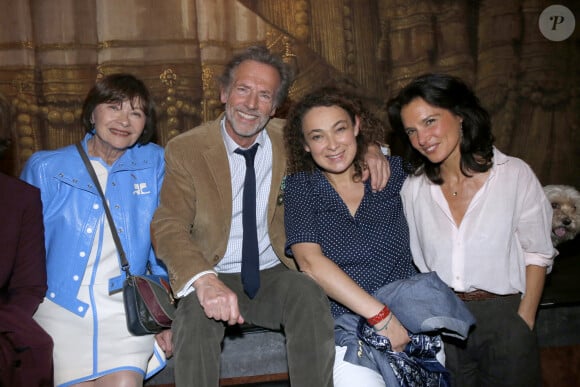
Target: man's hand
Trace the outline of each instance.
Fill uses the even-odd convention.
[[[380,191],[386,187],[390,174],[390,167],[388,161],[381,151],[381,149],[377,144],[372,144],[368,146],[364,159],[366,167],[363,170],[362,180],[365,181],[370,177],[371,181],[371,186],[374,192]]]
[[[172,333],[171,329],[166,329],[155,335],[155,338],[158,344],[163,351],[164,351],[166,358],[170,358],[173,354],[172,349]]]
[[[213,274],[206,274],[195,281],[193,285],[197,294],[198,299],[207,317],[220,321],[227,322],[228,325],[242,324],[244,320],[240,313],[236,294],[223,283],[218,277]]]

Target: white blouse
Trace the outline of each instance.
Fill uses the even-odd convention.
[[[411,248],[415,264],[421,272],[436,271],[440,278],[456,291],[467,292],[479,289],[498,294],[525,293],[525,269],[527,265],[546,266],[550,269],[557,251],[553,248],[550,237],[552,209],[538,180],[529,166],[520,159],[507,156],[494,148],[494,163],[487,180],[471,201],[460,225],[456,225],[440,186],[430,182],[425,175],[408,177],[401,191],[405,213],[409,224]]]

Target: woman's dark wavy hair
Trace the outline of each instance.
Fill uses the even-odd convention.
[[[323,87],[306,95],[291,107],[289,112],[284,130],[284,138],[287,157],[287,173],[291,174],[303,171],[311,172],[318,168],[310,153],[305,151],[304,147],[306,143],[302,128],[302,121],[304,117],[312,108],[337,106],[345,110],[354,125],[356,115],[360,120],[359,134],[356,139],[357,143],[357,150],[354,162],[355,168],[355,179],[361,178],[364,162],[363,157],[366,153],[369,144],[376,142],[383,142],[385,129],[383,123],[366,109],[358,98],[347,92],[335,87]]]
[[[81,122],[85,129],[89,133],[93,133],[94,129],[91,120],[92,114],[97,105],[104,103],[120,103],[125,100],[129,100],[131,104],[137,99],[146,117],[144,131],[138,139],[137,144],[142,145],[146,144],[152,140],[155,134],[157,120],[154,101],[148,89],[141,80],[130,74],[121,73],[117,73],[106,76],[97,81],[88,93],[84,101],[81,116]]]
[[[403,137],[404,151],[404,156],[407,161],[406,166],[407,171],[415,175],[425,174],[433,183],[442,184],[443,180],[440,173],[440,164],[432,163],[418,151],[413,148],[403,125],[400,110],[417,98],[421,98],[430,105],[447,110],[463,119],[462,124],[462,136],[460,145],[461,161],[460,167],[463,174],[470,177],[472,172],[484,172],[490,169],[492,165],[494,136],[491,131],[491,120],[489,114],[481,105],[479,100],[470,88],[459,78],[444,74],[434,74],[430,73],[417,77],[401,90],[397,96],[388,101],[387,107],[389,120],[391,127],[399,136]]]
[[[219,79],[220,86],[225,90],[229,90],[234,78],[235,72],[242,62],[251,60],[274,67],[280,75],[280,85],[276,93],[274,100],[274,107],[278,107],[282,105],[287,96],[290,87],[294,78],[293,70],[284,62],[282,57],[270,51],[266,46],[251,46],[235,56],[227,63]]]

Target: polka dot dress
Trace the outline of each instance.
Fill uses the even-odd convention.
[[[319,244],[325,256],[332,260],[360,286],[368,292],[372,293],[387,283],[412,276],[416,271],[413,265],[409,242],[409,231],[403,211],[400,190],[406,177],[400,157],[390,157],[391,176],[385,189],[376,193],[372,192],[369,182],[365,182],[364,196],[353,218],[346,205],[320,170],[311,174],[302,172],[286,177],[284,194],[285,222],[287,236],[286,253],[292,257],[290,248],[293,244],[307,242]],[[336,318],[349,310],[343,305],[331,300],[332,315]]]

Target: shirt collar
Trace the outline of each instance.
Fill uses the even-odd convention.
[[[332,186],[320,168],[315,168],[315,169],[312,173],[312,180],[314,183],[318,188],[320,190],[324,189],[325,186],[327,189],[332,188]],[[370,183],[370,178],[364,182],[365,190],[365,191],[372,192],[372,189]]]
[[[261,147],[265,142],[265,135],[266,137],[265,129],[260,132],[253,143],[247,148],[241,148],[230,136],[227,132],[225,128],[225,114],[220,123],[220,128],[221,132],[227,152],[230,155],[234,154],[234,151],[239,148],[244,149],[248,149],[252,147],[257,142]]]
[[[493,147],[493,153],[494,161],[494,165],[501,165],[507,163],[509,160],[509,158],[495,147]]]
[[[509,157],[501,152],[495,147],[493,147],[493,166],[490,170],[489,176],[486,182],[496,178],[495,177],[497,173],[497,168],[502,166],[508,163],[509,161]]]

